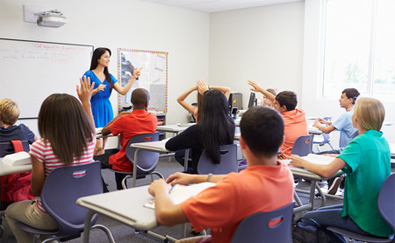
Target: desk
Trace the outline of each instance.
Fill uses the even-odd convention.
[[[295,166],[289,166],[290,169],[294,176],[300,178],[312,181],[309,193],[310,198],[309,199],[309,203],[305,205],[302,204],[295,190],[295,200],[297,201],[298,207],[294,208],[294,213],[297,213],[301,211],[308,210],[314,210],[314,205],[315,189],[317,189],[318,193],[321,197],[321,206],[325,206],[326,198],[325,192],[324,194],[321,189],[317,184],[318,181],[323,180],[329,179],[330,178],[325,178],[318,175],[303,168],[293,167]],[[309,154],[308,156],[301,158],[304,158],[311,162],[323,163],[331,162],[335,158],[326,156]],[[341,174],[344,172],[339,171],[333,177]],[[287,164],[289,163],[289,160],[282,160]],[[333,196],[334,197],[341,199],[341,197]],[[300,191],[303,192],[305,191]]]
[[[389,143],[391,154],[391,159],[395,159],[395,143]]]
[[[77,204],[88,209],[85,221],[83,240],[85,243],[89,242],[90,224],[93,216],[97,213],[103,214],[124,224],[131,226],[137,230],[144,231],[157,227],[158,225],[156,218],[154,209],[143,207],[144,204],[153,199],[153,198],[148,192],[149,185],[145,186],[122,190],[101,194],[84,197],[82,197],[77,200]]]
[[[157,126],[156,130],[162,132],[168,132],[176,134],[178,134],[182,132],[188,128],[188,126],[171,125],[164,125],[162,126]]]
[[[141,150],[153,151],[154,152],[165,153],[172,152],[165,148],[165,145],[168,140],[169,139],[163,139],[165,140],[149,142],[133,143],[130,146],[136,149],[135,151],[134,158],[135,163],[133,163],[133,171],[137,171],[136,167],[138,162],[137,158],[138,154]],[[188,168],[188,165],[189,149],[186,149],[185,152],[184,166],[185,172]],[[133,187],[135,186],[136,178],[136,173],[133,173]]]
[[[315,127],[311,126],[313,125],[308,125],[308,133],[310,134],[317,135],[321,135],[323,132],[319,129]]]
[[[3,176],[11,174],[24,172],[31,171],[32,167],[32,165],[31,164],[25,165],[10,166],[6,164],[5,165],[2,161],[3,158],[0,158],[0,176]]]

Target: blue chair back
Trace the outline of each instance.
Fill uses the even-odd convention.
[[[0,157],[3,157],[9,154],[11,154],[15,153],[15,150],[13,145],[12,142],[0,142]],[[29,141],[25,140],[20,141],[22,142],[23,149],[25,152],[29,152],[30,151],[30,147],[28,142]]]
[[[233,237],[231,243],[242,243],[246,242],[251,243],[274,243],[272,242],[291,243],[292,241],[292,235],[291,230],[293,210],[294,203],[292,203],[279,209],[273,211],[267,212],[259,212],[251,215],[247,217],[239,224]],[[276,225],[271,225],[270,222],[276,221],[280,220]]]
[[[237,145],[235,144],[230,144],[228,145],[224,145],[220,146],[220,149],[221,159],[219,164],[214,164],[207,156],[205,150],[202,153],[199,160],[197,170],[199,175],[200,174],[206,174],[210,173],[215,174],[227,174],[231,172],[238,172],[237,151]]]
[[[383,219],[388,223],[394,232],[395,232],[395,173],[392,173],[384,182],[380,191],[379,197],[378,200],[378,210]]]
[[[290,154],[294,154],[300,156],[306,156],[311,153],[312,153],[313,138],[313,134],[309,134],[311,135],[306,135],[298,137],[295,142],[293,146],[292,153]]]
[[[158,152],[146,151],[144,150],[139,152],[137,160],[138,160],[137,169],[137,175],[142,175],[148,174],[154,171],[156,167],[157,163],[159,159],[159,154]],[[126,152],[126,156],[131,163],[132,163],[133,165],[134,161],[135,148],[130,147],[131,144],[134,143],[144,142],[159,141],[159,132],[154,132],[156,133],[151,133],[136,135],[130,138],[130,139],[127,145]]]
[[[103,191],[101,172],[101,163],[96,161],[91,163],[81,165],[60,167],[53,170],[47,177],[42,190],[41,197],[43,206],[46,210],[56,221],[59,227],[58,235],[69,235],[78,233],[83,231],[85,218],[88,209],[81,207],[76,204],[77,199],[81,197],[102,193]]]

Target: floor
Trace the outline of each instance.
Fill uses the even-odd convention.
[[[99,216],[97,223],[102,224],[109,228],[113,235],[117,243],[136,242],[162,242],[144,235],[137,234],[133,228],[124,225],[104,216]],[[175,172],[183,170],[183,167],[176,162],[172,156],[170,157],[162,157],[157,168],[162,174],[166,177]],[[175,238],[180,238],[183,228],[184,227],[180,226],[168,227],[159,227],[153,231],[163,235],[167,234]],[[114,176],[112,172],[108,170],[102,170],[103,178],[109,186],[109,190],[112,191],[116,190]],[[99,243],[102,242],[109,242],[104,233],[98,230],[92,230],[90,236],[91,242]],[[5,229],[4,233],[0,239],[0,243],[15,243],[16,241],[9,229],[7,223],[3,223]],[[341,200],[328,198],[325,205],[331,205],[341,203]],[[305,189],[309,189],[310,185],[308,182],[302,181],[297,185],[298,188]],[[309,195],[302,193],[298,193],[303,203],[308,202]],[[150,182],[150,178],[138,180],[138,185],[149,184]],[[321,199],[317,196],[315,200],[315,205],[318,206],[321,204]],[[82,237],[69,241],[73,243],[82,242]],[[321,186],[324,191],[326,190],[326,183],[322,183]],[[296,219],[302,216],[303,212],[295,216]],[[189,223],[186,227],[187,231],[190,229]],[[340,189],[337,195],[341,195],[342,191]],[[192,236],[188,233],[187,236]]]

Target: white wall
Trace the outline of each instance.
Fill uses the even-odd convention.
[[[214,13],[210,15],[210,61],[209,66],[210,84],[218,84],[230,86],[233,91],[243,92],[243,106],[246,110],[250,89],[247,79],[256,80],[263,88],[276,88],[280,91],[289,90],[295,91],[300,98],[302,91],[302,74],[304,19],[304,2],[296,2],[298,3],[283,4],[225,12]],[[298,106],[301,107],[301,101]]]
[[[169,124],[186,120],[186,111],[181,108],[176,101],[176,97],[182,92],[193,85],[197,79],[208,80],[209,34],[209,14],[205,13],[135,0],[116,0],[110,1],[100,0],[92,1],[70,0],[65,1],[57,0],[0,0],[0,37],[5,38],[24,39],[42,41],[93,45],[97,47],[104,46],[110,48],[113,53],[110,66],[110,72],[117,76],[117,48],[126,48],[169,52],[168,101],[168,111],[167,120]],[[47,28],[23,21],[23,4],[60,9],[68,19],[68,23],[60,28]],[[111,99],[115,114],[117,111],[117,95],[114,91]],[[70,85],[75,85],[80,77],[75,77],[75,80],[70,80]],[[34,99],[34,90],[31,97],[20,97],[27,99]],[[0,74],[0,82],[8,82],[11,80],[2,80]],[[46,87],[37,87],[37,92]],[[90,63],[86,63],[86,69],[89,69]]]

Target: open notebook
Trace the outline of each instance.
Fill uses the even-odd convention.
[[[320,155],[313,154],[309,154],[309,155],[301,157],[302,158],[312,163],[319,164],[328,164],[332,162],[335,158],[335,157]],[[282,160],[284,163],[289,164],[290,160],[288,159]]]
[[[195,184],[191,184],[186,186],[184,185],[180,185],[176,184],[172,189],[170,193],[171,198],[175,204],[179,204],[183,202],[189,198],[193,196],[195,196],[207,188],[214,186],[217,183],[207,182],[202,182],[204,183]],[[155,202],[156,201],[152,200],[148,202],[143,206],[150,208],[155,208]]]

